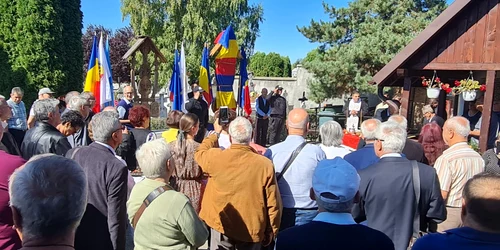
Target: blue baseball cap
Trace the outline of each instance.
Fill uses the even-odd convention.
[[[349,201],[353,199],[358,191],[360,183],[360,178],[355,168],[350,163],[339,157],[335,157],[337,158],[324,160],[319,162],[315,170],[312,181],[312,187],[317,197],[326,203],[341,203]],[[326,193],[332,194],[335,198],[329,197]]]

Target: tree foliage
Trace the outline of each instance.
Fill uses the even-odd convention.
[[[254,76],[269,77],[290,77],[292,68],[290,60],[288,56],[281,56],[280,54],[272,52],[268,54],[261,52],[256,52],[250,59],[249,69],[253,74]]]
[[[312,21],[308,27],[298,27],[299,31],[312,42],[318,42],[322,45],[310,55],[308,60],[304,60],[303,65],[315,75],[315,81],[310,82],[310,87],[314,101],[321,101],[328,98],[337,97],[352,90],[367,91],[373,90],[367,83],[370,79],[439,14],[446,8],[446,0],[356,0],[349,3],[347,8],[335,8],[323,2],[324,11],[331,17],[331,21]]]
[[[121,59],[129,49],[134,39],[134,34],[131,27],[121,28],[113,32],[112,30],[106,28],[101,25],[89,25],[86,30],[82,38],[84,49],[83,57],[84,63],[83,70],[84,68],[84,76],[86,74],[91,53],[94,33],[97,37],[99,42],[101,32],[105,39],[108,37],[110,49],[110,61],[112,69],[113,82],[116,83],[123,82],[130,83],[130,63],[126,60]]]
[[[25,100],[29,103],[36,98],[37,90],[42,87],[48,87],[61,94],[71,90],[77,90],[82,88],[82,45],[81,41],[82,15],[80,8],[81,0],[0,0],[0,49],[0,63],[2,67],[2,74],[6,77],[0,80],[0,88],[6,95],[13,86],[19,86],[25,89]]]
[[[129,17],[134,34],[150,36],[169,62],[161,66],[160,81],[164,83],[168,80],[173,60],[173,52],[176,46],[179,50],[182,40],[185,44],[188,71],[192,72],[191,77],[196,78],[198,75],[202,50],[205,42],[212,43],[216,36],[230,24],[232,24],[239,44],[244,46],[248,55],[252,54],[256,38],[258,37],[260,24],[263,20],[263,9],[261,5],[250,5],[247,0],[220,0],[192,1],[182,0],[172,1],[152,0],[148,1],[136,0],[122,0],[122,12],[124,17]]]

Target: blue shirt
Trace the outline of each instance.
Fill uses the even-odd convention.
[[[259,103],[258,99],[256,99],[255,104],[255,109],[258,114],[258,115],[263,116],[270,116],[271,112],[271,107],[269,107],[269,109],[267,113],[264,113],[259,107]],[[262,98],[264,104],[265,104],[269,101],[264,98]]]
[[[376,163],[380,160],[379,159],[376,155],[374,149],[374,144],[367,144],[362,148],[357,150],[344,156],[344,160],[345,160],[351,164],[357,171],[359,171],[366,168],[371,165]]]
[[[452,229],[440,234],[429,234],[416,241],[412,249],[413,250],[473,250],[496,250],[500,249],[500,234],[495,234],[483,232],[467,227],[460,228]]]
[[[18,104],[13,101],[10,98],[7,102],[10,107],[11,107],[12,112],[12,116],[8,121],[7,120],[9,129],[13,129],[22,130],[24,131],[27,130],[27,121],[26,110],[24,102],[22,101]]]
[[[284,208],[298,208],[303,209],[316,208],[317,206],[315,201],[311,200],[310,195],[310,190],[312,186],[312,177],[315,169],[319,161],[327,158],[320,146],[309,144],[305,146],[278,183]],[[293,152],[299,145],[305,141],[304,137],[293,135],[289,135],[284,142],[274,145],[269,148],[272,154],[272,159],[277,173],[281,172]]]

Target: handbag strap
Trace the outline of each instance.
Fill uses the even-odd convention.
[[[298,146],[292,153],[292,154],[284,166],[283,170],[279,173],[277,177],[277,181],[278,181],[282,178],[285,173],[289,168],[295,159],[308,142],[304,142]]]
[[[414,237],[418,237],[420,230],[420,213],[419,209],[420,197],[420,179],[418,165],[417,161],[413,160],[414,161],[411,161],[412,165],[412,169],[413,189],[414,187],[416,209],[414,217],[413,226],[413,235]]]
[[[158,197],[165,192],[172,189],[170,186],[166,185],[162,186],[155,189],[146,197],[141,205],[141,206],[135,214],[133,218],[132,224],[133,228],[136,228],[137,223],[147,207]]]

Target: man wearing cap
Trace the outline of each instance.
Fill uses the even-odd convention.
[[[310,191],[310,197],[318,203],[318,214],[313,221],[307,224],[290,228],[280,233],[277,238],[276,247],[277,250],[299,249],[340,249],[363,250],[377,249],[378,250],[394,250],[394,244],[384,233],[356,223],[351,214],[351,210],[355,203],[359,202],[359,191],[360,178],[355,168],[342,158],[337,157],[330,160],[322,160],[315,169],[312,181],[312,187]]]
[[[269,130],[268,132],[269,136],[269,140],[270,146],[280,142],[281,133],[284,128],[287,111],[287,102],[285,98],[281,96],[283,91],[283,87],[278,84],[275,88],[273,96],[269,99],[271,110],[269,122]]]
[[[378,162],[358,172],[361,178],[359,191],[361,199],[359,205],[355,206],[353,210],[354,219],[358,222],[365,221],[368,227],[384,232],[393,242],[396,250],[403,250],[407,248],[414,232],[414,221],[418,215],[417,225],[420,232],[435,232],[435,223],[440,223],[446,219],[446,211],[440,189],[438,177],[434,168],[424,164],[409,160],[401,154],[405,145],[407,134],[405,128],[395,122],[385,122],[378,127],[374,147],[375,154],[380,158]],[[418,207],[414,185],[420,185]],[[414,169],[417,174],[413,175]],[[413,181],[414,179],[420,182]]]
[[[33,107],[37,101],[46,99],[51,98],[55,92],[54,92],[49,88],[43,88],[39,90],[38,95],[38,99],[35,101],[31,107],[29,114],[28,121],[28,128],[30,128],[34,127],[35,123],[35,115]]]
[[[193,97],[189,99],[185,106],[186,110],[190,113],[194,114],[198,117],[199,121],[199,129],[198,133],[195,138],[195,141],[201,143],[205,136],[206,130],[208,123],[208,106],[207,102],[203,100],[202,93],[205,91],[199,86],[193,83]]]

